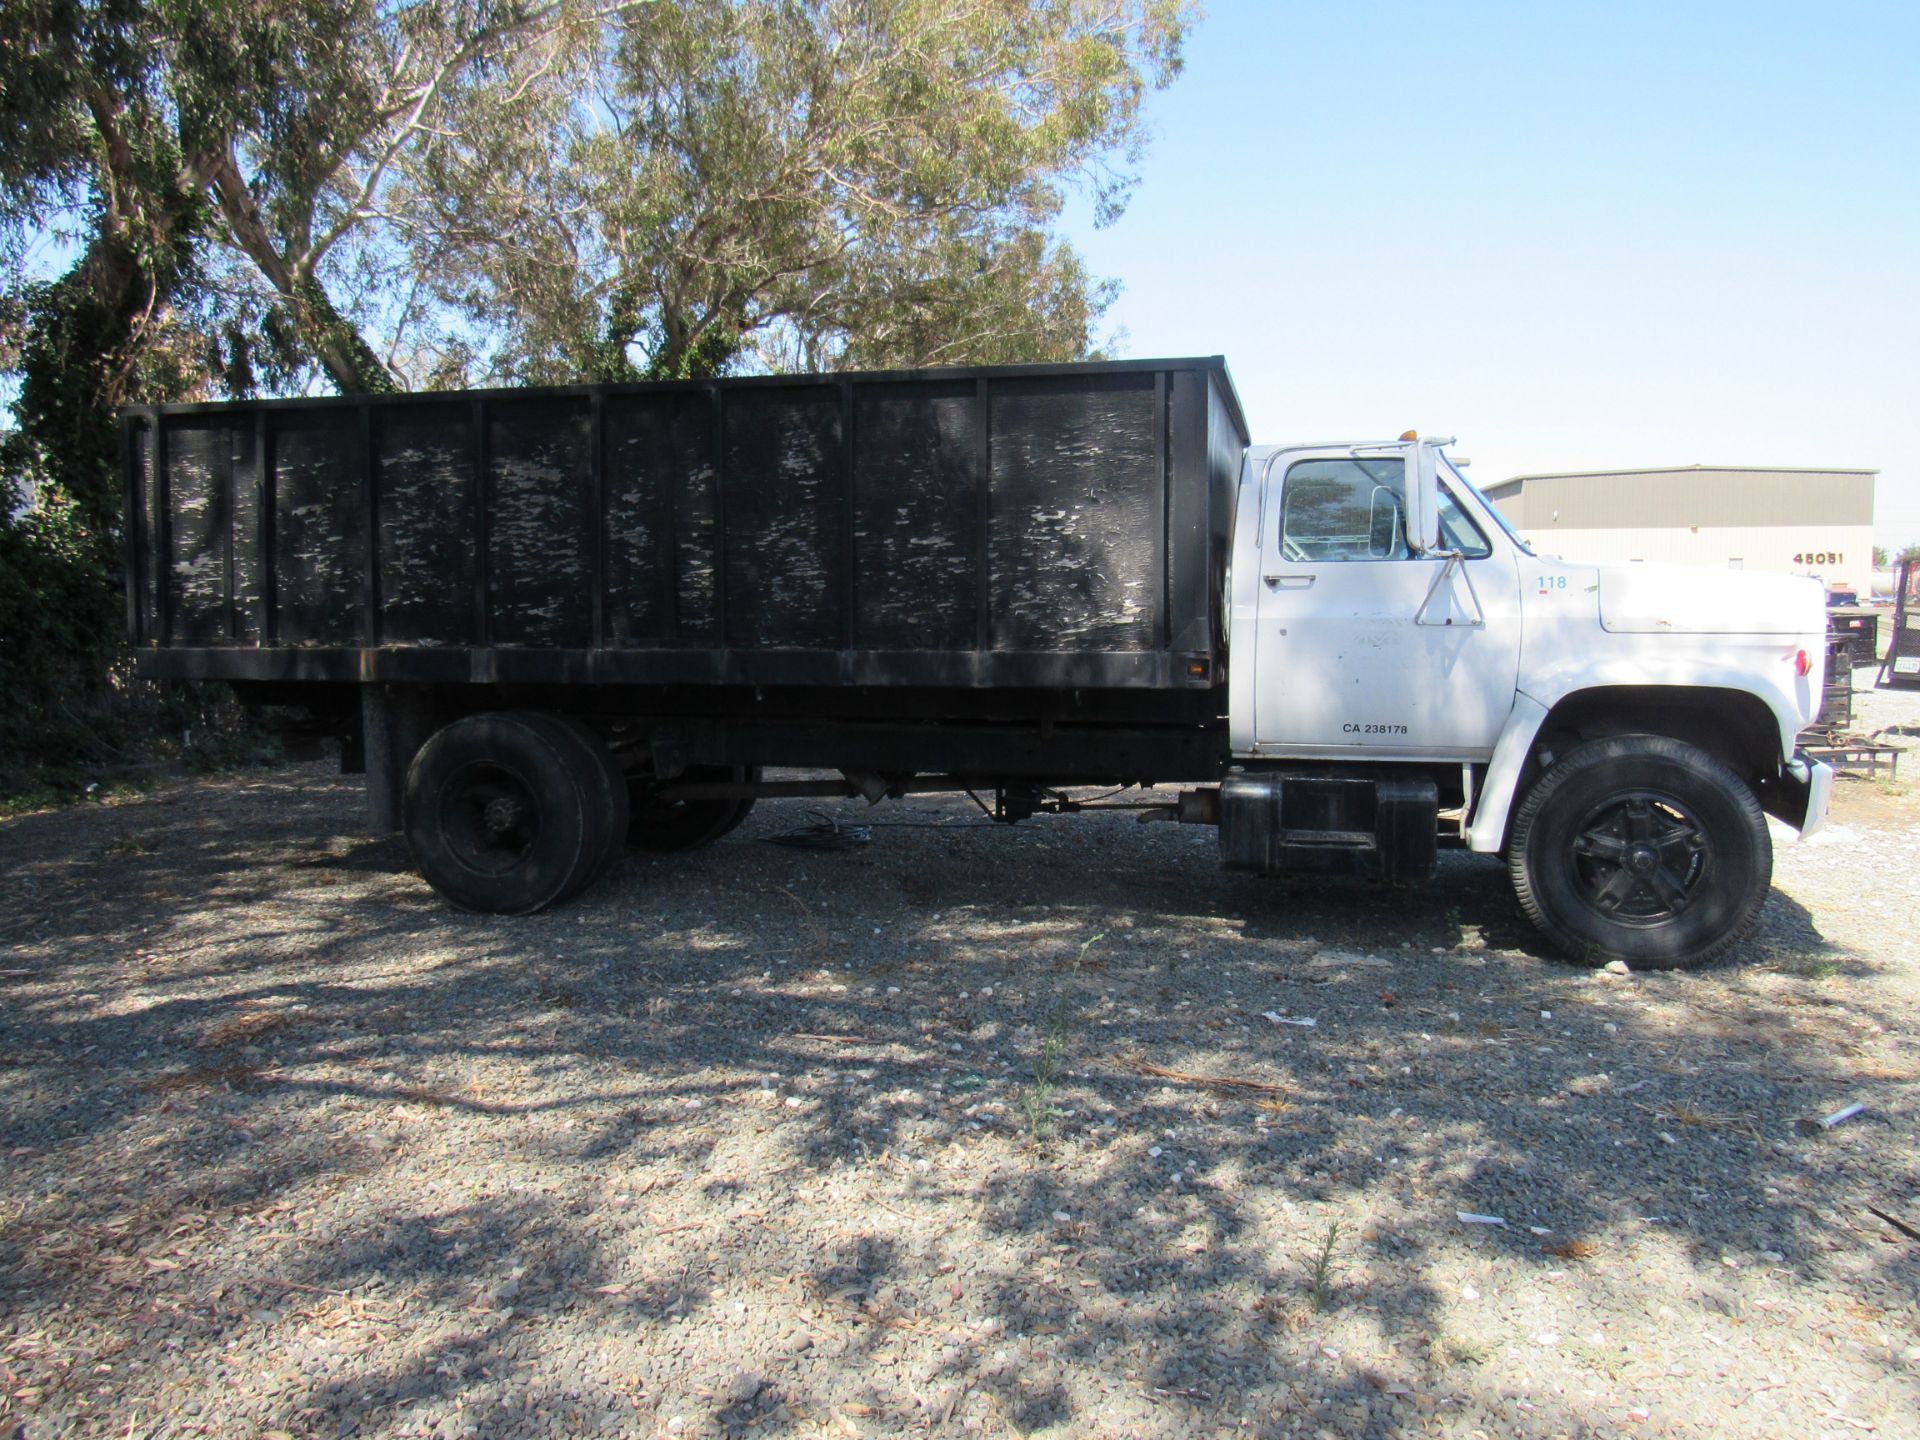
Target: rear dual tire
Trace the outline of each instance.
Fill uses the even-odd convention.
[[[627,843],[635,848],[663,853],[697,849],[721,838],[742,823],[754,806],[753,799],[733,799],[665,801],[657,795],[661,784],[650,775],[637,775],[627,779],[630,815]],[[759,769],[713,765],[693,765],[676,777],[676,783],[741,783],[759,780]]]
[[[1508,849],[1509,872],[1522,908],[1555,945],[1574,958],[1595,965],[1616,959],[1646,970],[1691,968],[1719,956],[1753,931],[1771,884],[1772,850],[1764,815],[1747,784],[1727,766],[1697,748],[1663,736],[1627,736],[1585,743],[1551,766],[1525,797],[1515,817]]]
[[[525,915],[558,903],[592,884],[620,852],[628,827],[628,795],[625,781],[602,740],[586,726],[569,718],[530,712],[491,712],[458,719],[435,733],[416,755],[408,774],[403,810],[403,827],[417,867],[437,892],[460,908],[482,913]]]

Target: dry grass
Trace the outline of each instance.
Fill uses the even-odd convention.
[[[234,1091],[250,1089],[263,1083],[266,1078],[259,1067],[242,1064],[202,1064],[185,1070],[170,1072],[143,1083],[141,1089],[158,1094],[170,1094],[193,1090],[225,1088]]]
[[[1224,1092],[1253,1092],[1282,1096],[1289,1092],[1289,1086],[1232,1077],[1214,1076],[1180,1071],[1137,1060],[1128,1067],[1140,1074],[1177,1083],[1192,1085]]]
[[[195,1042],[199,1049],[216,1049],[251,1044],[290,1025],[292,1017],[283,1010],[255,1010],[239,1014],[214,1024]]]
[[[1740,1134],[1750,1139],[1759,1140],[1762,1136],[1749,1117],[1703,1111],[1684,1101],[1668,1107],[1655,1107],[1643,1105],[1638,1107],[1658,1120],[1690,1127],[1720,1130]]]

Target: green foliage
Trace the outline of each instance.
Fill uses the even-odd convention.
[[[104,680],[103,641],[118,621],[107,557],[80,521],[79,507],[58,494],[15,519],[0,518],[0,733],[11,748],[25,742],[28,732],[53,712],[84,704],[90,697],[75,690],[76,682]],[[90,655],[96,663],[76,668],[75,655]]]
[[[1105,221],[1121,213],[1142,141],[1141,100],[1176,74],[1193,0],[45,0],[7,0],[0,36],[0,368],[12,383],[12,424],[0,455],[0,746],[69,759],[99,752],[101,716],[147,703],[120,679],[116,406],[184,398],[504,381],[644,380],[765,371],[1071,359],[1090,354],[1113,293],[1054,232],[1067,194],[1078,190]]]
[[[51,486],[25,511],[0,516],[0,801],[31,791],[45,799],[68,798],[145,773],[156,760],[208,769],[262,760],[278,748],[241,713],[224,686],[159,685],[134,681],[118,636],[122,611],[117,558],[87,529],[78,505]]]
[[[722,365],[774,370],[1064,359],[1087,356],[1114,289],[1088,276],[1078,256],[1052,235],[1067,189],[1079,187],[1107,220],[1123,209],[1142,138],[1139,109],[1145,93],[1173,77],[1192,7],[1181,0],[1060,0],[1012,7],[997,0],[791,0],[781,4],[686,0],[623,9],[568,55],[592,103],[533,85],[488,104],[426,148],[392,198],[418,236],[437,236],[432,284],[469,331],[489,334],[499,374],[525,380],[714,374]]]

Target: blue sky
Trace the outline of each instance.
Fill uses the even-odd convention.
[[[1698,463],[1880,467],[1875,533],[1882,544],[1920,540],[1920,0],[1903,3],[1371,3],[1277,4],[1216,0],[1190,39],[1185,73],[1148,106],[1155,135],[1127,215],[1104,231],[1076,219],[1068,229],[1095,271],[1126,286],[1109,320],[1126,330],[1125,355],[1226,354],[1258,441],[1378,438],[1409,428],[1457,435],[1481,485],[1532,470]]]

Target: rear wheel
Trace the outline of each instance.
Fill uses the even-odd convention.
[[[1639,736],[1600,740],[1578,747],[1547,771],[1519,806],[1509,844],[1508,863],[1517,896],[1534,923],[1568,955],[1594,965],[1616,958],[1642,968],[1686,968],[1713,958],[1744,937],[1756,922],[1771,882],[1772,850],[1764,816],[1747,785],[1729,768],[1694,746],[1663,737]]]
[[[537,713],[497,712],[465,717],[439,730],[421,749],[409,770],[403,813],[404,830],[416,864],[433,888],[458,907],[483,913],[530,914],[568,897],[595,880],[616,852],[626,825],[627,798],[618,770],[599,738],[578,722]]]
[[[624,852],[623,842],[629,830],[630,808],[626,778],[618,762],[600,736],[584,723],[571,717],[558,717],[561,723],[574,733],[580,744],[572,759],[587,766],[584,778],[595,794],[605,796],[610,811],[601,822],[600,859],[589,873],[570,894],[594,884]]]
[[[630,846],[658,852],[688,851],[709,844],[734,830],[754,807],[752,798],[666,801],[659,796],[660,782],[648,775],[637,775],[626,780],[631,815],[627,835]],[[760,779],[758,768],[696,765],[687,767],[675,781],[685,783],[748,783]]]

